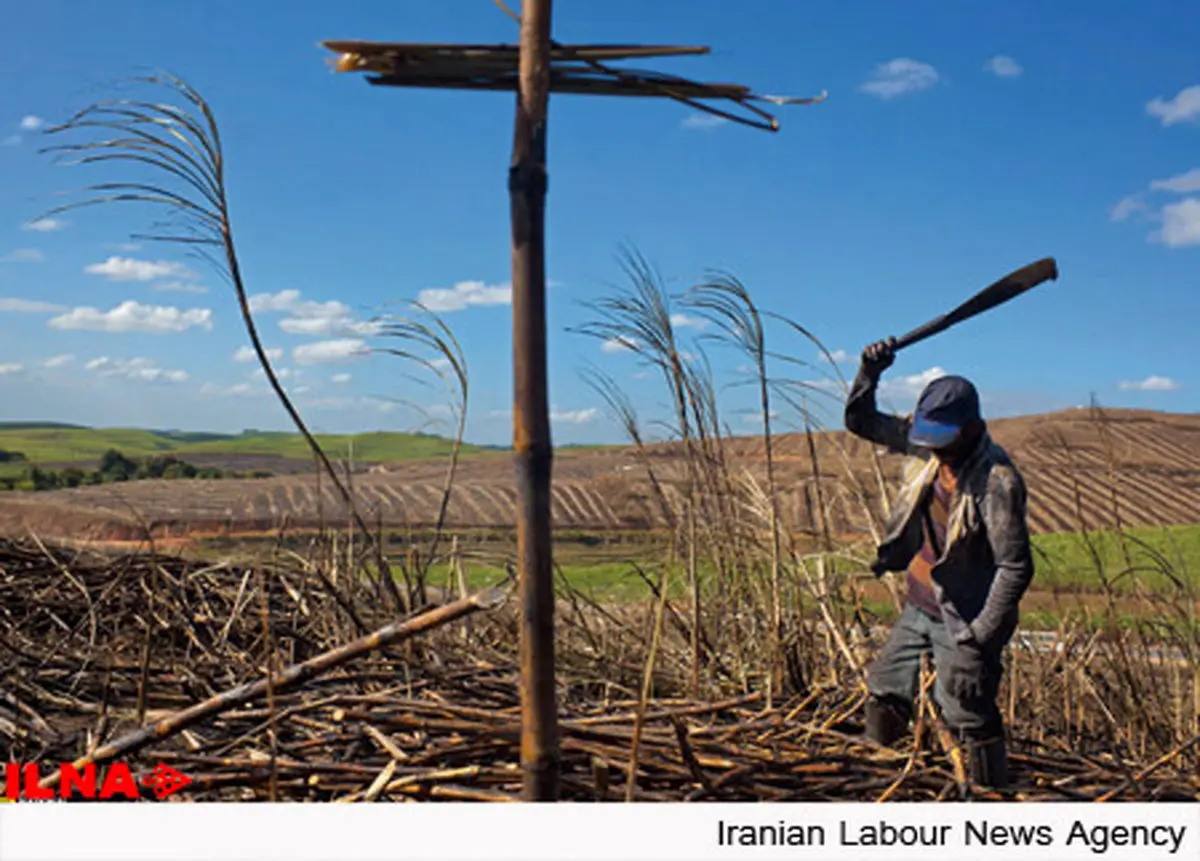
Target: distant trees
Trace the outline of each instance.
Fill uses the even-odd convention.
[[[30,464],[18,475],[0,476],[0,490],[42,491],[91,485],[153,479],[175,480],[182,479],[269,478],[272,473],[262,470],[239,472],[212,467],[199,467],[171,454],[153,455],[138,459],[128,457],[116,449],[109,449],[99,459],[96,469],[88,471],[75,466],[69,466],[57,471]],[[0,462],[27,462],[26,456],[18,452],[5,452],[0,449]]]
[[[109,449],[100,459],[97,470],[102,483],[126,481],[136,477],[139,467],[138,463],[126,457],[116,449]]]
[[[60,484],[64,487],[71,488],[94,482],[89,481],[89,474],[77,467],[68,467],[59,472]]]

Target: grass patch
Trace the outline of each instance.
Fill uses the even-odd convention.
[[[653,593],[631,565],[619,561],[560,565],[560,588],[563,580],[572,589],[602,603],[627,603],[651,600]],[[469,588],[473,590],[489,587],[505,580],[505,573],[501,568],[489,565],[469,564],[464,567]],[[670,595],[673,599],[682,600],[686,597],[686,584],[681,574],[672,577]],[[448,581],[444,568],[435,569],[430,574],[430,584],[444,588]],[[647,569],[647,573],[655,583],[658,579],[659,571]]]
[[[22,452],[31,463],[78,463],[95,461],[112,448],[129,457],[143,457],[154,454],[263,455],[294,459],[311,459],[311,453],[302,437],[295,433],[250,431],[234,435],[158,431],[128,428],[95,428],[0,425],[0,449]],[[349,435],[316,435],[330,458],[345,458],[352,451],[357,461],[394,461],[430,458],[449,455],[453,441],[436,435],[392,432],[372,432]],[[490,450],[464,443],[462,454],[472,454]]]
[[[652,591],[634,569],[637,564],[657,583],[665,555],[661,536],[644,532],[596,533],[567,529],[556,536],[555,555],[562,580],[600,602],[622,603],[652,601]],[[1129,574],[1119,537],[1113,533],[1089,533],[1087,537],[1096,549],[1102,571],[1116,593],[1127,596],[1138,585],[1165,597],[1176,594],[1177,582],[1200,590],[1200,525],[1128,529],[1126,543],[1135,568]],[[1055,628],[1068,617],[1079,616],[1079,609],[1068,607],[1074,593],[1091,604],[1101,599],[1104,584],[1082,533],[1034,536],[1035,576],[1030,595],[1062,594],[1065,605],[1046,609],[1044,597],[1036,608],[1027,600],[1022,611],[1023,628]],[[465,530],[459,534],[469,588],[480,589],[502,581],[506,575],[499,564],[490,564],[511,552],[511,534],[501,530]],[[206,538],[195,549],[203,558],[243,558],[249,563],[277,542],[275,537]],[[890,599],[864,595],[863,608],[877,623],[890,624],[897,616]],[[388,554],[401,560],[410,540],[422,547],[431,535],[419,531],[408,536],[393,531],[387,534]],[[687,599],[685,572],[678,567],[672,574],[671,598],[680,601]],[[294,534],[284,539],[284,546],[303,555],[314,536]],[[449,583],[447,566],[439,563],[429,573],[429,584],[443,588]],[[854,566],[848,559],[832,560],[829,573],[852,574]],[[707,559],[698,565],[702,581],[716,574]],[[1135,609],[1128,613],[1122,607],[1123,624],[1133,625],[1141,618]]]
[[[434,435],[384,432],[336,435],[332,434],[316,435],[317,440],[330,458],[349,457],[352,453],[355,460],[360,462],[424,459],[450,455],[453,445],[452,440]],[[255,432],[224,439],[182,444],[181,452],[199,454],[247,454],[268,455],[296,459],[311,459],[311,452],[303,438],[297,434]],[[463,455],[483,452],[484,448],[463,444],[462,451]]]
[[[1033,539],[1035,558],[1035,586],[1040,588],[1093,590],[1103,588],[1106,580],[1114,590],[1125,593],[1133,591],[1138,585],[1159,592],[1183,587],[1195,589],[1200,585],[1200,524],[1163,527],[1141,527],[1126,529],[1123,535],[1110,531],[1040,535]]]

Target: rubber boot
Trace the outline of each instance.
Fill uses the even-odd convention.
[[[870,740],[885,746],[890,746],[903,736],[907,729],[910,715],[910,708],[907,703],[894,697],[877,697],[873,695],[867,701],[865,711],[865,734]]]
[[[960,742],[964,749],[969,779],[978,786],[990,789],[1002,789],[1008,785],[1008,776],[1006,742],[1002,729],[983,732],[977,731],[965,732],[960,735]]]

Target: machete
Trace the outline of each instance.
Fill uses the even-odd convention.
[[[1000,305],[1048,280],[1056,280],[1058,276],[1057,264],[1053,257],[1047,257],[1012,272],[984,289],[948,313],[938,317],[914,329],[896,340],[892,348],[897,351],[941,332],[961,322]]]

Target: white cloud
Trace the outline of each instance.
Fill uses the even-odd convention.
[[[290,311],[300,302],[300,292],[296,290],[284,290],[274,294],[261,293],[250,296],[248,301],[251,311],[255,313],[278,312]]]
[[[67,222],[61,220],[50,218],[45,218],[26,223],[22,229],[40,232],[53,232],[67,227]]]
[[[1162,210],[1162,225],[1156,236],[1167,246],[1173,248],[1200,245],[1200,198],[1187,198],[1179,202],[1165,206]]]
[[[142,357],[127,359],[114,359],[107,357],[100,357],[85,363],[85,369],[107,377],[120,377],[139,382],[156,382],[183,383],[189,379],[189,375],[183,370],[167,370],[159,367],[154,360]]]
[[[289,289],[273,294],[257,294],[249,298],[250,309],[256,313],[286,313],[293,317],[315,319],[350,315],[350,309],[341,302],[334,300],[319,302],[311,300],[302,300],[300,290]]]
[[[1159,223],[1160,227],[1148,235],[1149,242],[1158,242],[1172,248],[1200,245],[1200,198],[1191,197],[1163,206],[1161,210],[1145,217]],[[1200,192],[1200,168],[1194,168],[1186,172],[1164,179],[1152,180],[1149,185],[1150,191],[1183,194]],[[1140,195],[1129,195],[1110,210],[1110,219],[1115,222],[1126,221],[1133,213],[1149,212],[1149,208]]]
[[[984,67],[985,70],[999,77],[1008,78],[1020,76],[1023,72],[1023,69],[1013,58],[1003,55],[997,55],[988,60]]]
[[[62,354],[48,358],[43,362],[43,366],[47,368],[57,368],[65,366],[71,363],[75,357],[73,354]]]
[[[43,127],[45,123],[43,119],[34,115],[26,115],[20,122],[19,126],[21,130],[28,131],[35,131]]]
[[[615,353],[633,350],[637,348],[637,343],[635,339],[621,336],[609,339],[602,342],[601,347],[602,351],[608,353]]]
[[[742,420],[748,424],[752,424],[763,425],[763,418],[761,409],[748,410],[742,414]],[[769,419],[774,420],[779,418],[779,412],[772,410],[768,411]]]
[[[1175,391],[1181,387],[1174,379],[1162,376],[1152,375],[1141,381],[1125,381],[1118,384],[1119,389],[1127,391]]]
[[[372,407],[380,412],[389,413],[397,409],[397,404],[393,401],[370,397],[365,397],[356,399],[356,403],[363,406]]]
[[[1200,192],[1200,168],[1193,168],[1185,173],[1163,180],[1151,181],[1150,186],[1152,190],[1164,191],[1183,194],[1195,192]]]
[[[169,306],[147,306],[130,299],[108,311],[103,312],[91,307],[77,307],[65,314],[52,318],[48,324],[52,329],[98,331],[113,333],[135,333],[162,334],[179,333],[194,327],[208,330],[212,329],[212,310],[199,308],[184,310]]]
[[[348,373],[340,373],[332,376],[331,381],[338,384],[345,384],[350,382],[352,378],[352,375]]]
[[[909,400],[916,399],[930,382],[947,374],[943,368],[935,366],[916,374],[883,380],[879,386],[880,393],[892,398]]]
[[[708,321],[703,318],[690,316],[680,313],[670,315],[670,322],[672,326],[679,328],[691,327],[694,328],[703,328],[708,325]]]
[[[275,294],[258,294],[250,298],[251,310],[256,313],[281,313],[289,315],[279,323],[281,330],[289,334],[317,337],[352,336],[371,336],[379,333],[384,325],[379,322],[354,320],[349,307],[336,300],[321,302],[302,299],[299,290],[282,290]]]
[[[332,317],[330,318],[287,318],[280,321],[279,325],[281,330],[289,334],[303,335],[317,337],[340,336],[360,336],[369,337],[380,333],[384,328],[382,321],[356,321],[349,317]]]
[[[839,364],[849,361],[851,357],[847,351],[843,349],[837,349],[830,352],[830,358],[832,358],[833,362]]]
[[[367,397],[331,397],[327,398],[318,398],[306,400],[299,405],[303,408],[317,410],[344,410],[364,407],[376,409],[380,412],[388,413],[394,411],[397,407],[397,403],[379,398]]]
[[[3,260],[3,262],[43,262],[45,258],[43,252],[38,249],[20,248],[9,253]]]
[[[0,312],[29,313],[48,313],[59,312],[67,310],[66,306],[57,305],[34,300],[29,300],[17,298],[0,298]]]
[[[334,339],[307,344],[295,347],[292,352],[293,360],[298,364],[325,364],[341,362],[363,356],[368,352],[365,342],[361,339]]]
[[[416,301],[432,312],[445,312],[460,311],[472,306],[490,306],[511,304],[511,286],[507,284],[503,285],[488,285],[481,281],[464,281],[456,283],[452,288],[427,288],[420,291]]]
[[[589,408],[570,411],[563,411],[552,409],[550,412],[550,421],[571,424],[584,424],[592,422],[598,414],[598,409],[593,407]]]
[[[935,85],[939,79],[937,71],[930,65],[908,58],[898,58],[877,66],[871,79],[860,85],[859,90],[882,99],[889,99],[905,94],[927,89]]]
[[[264,395],[268,393],[268,388],[257,386],[244,382],[226,386],[221,386],[207,381],[200,387],[200,394],[208,396],[230,396],[239,397]]]
[[[103,262],[86,266],[84,271],[88,274],[101,275],[114,282],[146,282],[164,278],[193,278],[196,274],[183,265],[166,261],[150,261],[112,256]]]
[[[155,292],[170,292],[194,294],[204,294],[210,292],[209,287],[198,284],[191,284],[180,281],[170,281],[151,285],[150,289]]]
[[[233,360],[238,363],[246,363],[257,361],[257,354],[251,346],[243,345],[232,356]],[[283,348],[263,348],[269,360],[273,362],[281,358],[284,352]]]
[[[1109,214],[1111,222],[1122,222],[1126,220],[1135,213],[1145,211],[1147,208],[1146,204],[1136,195],[1131,195],[1124,198],[1111,208]]]
[[[1200,120],[1200,85],[1193,85],[1183,89],[1172,98],[1167,100],[1157,97],[1146,104],[1146,110],[1149,115],[1159,119],[1164,127],[1169,127],[1180,122]]]
[[[22,363],[6,363],[4,364],[0,364],[0,375],[5,375],[19,373],[25,369]]]
[[[273,368],[276,376],[280,381],[294,378],[300,376],[300,372],[289,368]],[[266,381],[266,373],[264,369],[260,367],[250,372],[250,378],[258,380]]]
[[[699,130],[710,130],[719,127],[728,123],[726,118],[703,112],[699,112],[688,115],[682,122],[682,126],[686,129]]]

